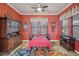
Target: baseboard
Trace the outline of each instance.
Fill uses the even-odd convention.
[[[79,51],[75,50],[76,53],[79,54]]]
[[[23,44],[25,42],[29,42],[29,40],[22,40]]]
[[[56,41],[54,42],[59,42],[59,40],[50,40],[50,42]]]
[[[50,42],[56,41],[57,42],[61,41],[59,40],[50,40]],[[22,40],[22,42],[29,42],[29,40]]]

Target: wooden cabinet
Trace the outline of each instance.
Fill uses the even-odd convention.
[[[4,38],[5,36],[6,31],[7,27],[6,21],[8,20],[4,20],[7,18],[0,18],[0,38]]]
[[[4,56],[5,53],[8,54],[14,49],[21,44],[21,40],[19,40],[20,34],[19,33],[19,29],[18,25],[19,25],[21,24],[17,22],[19,21],[14,21],[6,17],[0,17],[0,55],[3,54]],[[15,24],[11,23],[13,24],[8,24],[12,22],[16,23]],[[11,22],[8,22],[9,21]]]
[[[61,46],[67,50],[70,50],[69,44],[69,40],[70,38],[68,36],[62,35],[61,35],[60,39],[61,37],[60,44]]]
[[[79,41],[76,41],[75,44],[75,50],[79,51]]]
[[[60,45],[66,49],[67,50],[73,50],[74,52],[75,48],[75,38],[74,38],[67,36],[63,35],[61,36]]]
[[[74,51],[75,49],[75,40],[77,39],[73,38],[70,38],[69,43],[69,45],[70,49]]]

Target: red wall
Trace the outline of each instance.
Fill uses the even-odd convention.
[[[20,22],[20,16],[21,18],[20,14],[19,14],[13,9],[11,7],[4,3],[0,3],[0,17],[3,17],[8,14],[12,17],[13,20],[19,20]],[[20,38],[21,40],[21,37]]]
[[[23,26],[21,26],[21,33],[22,33],[22,37],[23,37],[23,39],[28,39],[28,36],[30,33],[31,32],[31,28],[30,28],[30,18],[48,18],[48,32],[50,35],[51,36],[51,39],[59,39],[59,36],[61,32],[61,30],[60,30],[61,28],[60,28],[60,21],[59,21],[59,17],[54,15],[46,15],[45,17],[44,15],[42,16],[42,15],[38,15],[37,16],[35,15],[33,16],[33,15],[28,15],[28,16],[21,16],[14,10],[6,4],[4,3],[0,4],[0,16],[3,16],[7,14],[10,14],[11,17],[15,20],[20,20],[20,21],[23,25],[24,21],[26,21],[28,25],[28,31],[26,32],[23,31]],[[56,22],[56,31],[54,32],[51,31],[51,23],[53,21]],[[63,10],[61,14],[59,14],[59,16],[67,12],[67,11],[76,5],[75,3],[68,7],[67,9],[65,9],[64,11]],[[71,30],[73,30],[71,29],[71,23],[70,23],[71,22],[71,17],[69,17],[69,29],[68,30],[69,30],[69,35],[71,36]],[[25,17],[27,17],[25,18]],[[24,20],[24,19],[26,19]]]
[[[71,24],[72,26],[71,21],[72,23],[71,15],[68,19],[68,26],[69,24],[68,29],[69,36],[72,36],[72,28]],[[71,5],[66,9],[58,16],[62,16],[60,15],[64,14],[70,9],[75,6],[76,6],[76,3],[74,3]],[[75,43],[75,50],[79,51],[79,42],[77,40]]]
[[[0,3],[0,17],[2,17],[7,14],[8,14],[15,20],[20,20],[21,24],[21,25],[25,22],[23,21],[26,21],[28,26],[28,30],[29,31],[25,32],[24,33],[23,26],[21,26],[21,30],[20,29],[22,36],[22,38],[25,40],[29,39],[28,38],[28,36],[31,32],[30,22],[30,18],[48,18],[48,33],[50,34],[51,38],[51,40],[57,40],[61,38],[59,38],[61,31],[61,27],[59,19],[59,15],[60,17],[63,13],[64,14],[70,9],[76,5],[76,3],[74,3],[68,7],[68,8],[61,12],[58,16],[53,15],[49,15],[43,16],[45,15],[41,16],[43,15],[36,15],[38,16],[34,15],[22,16],[21,16],[14,10],[6,4],[4,3]],[[69,36],[72,36],[72,32],[70,31],[72,31],[71,22],[71,17],[70,15],[68,22],[69,27],[68,28]],[[51,27],[51,22],[54,22],[52,21],[56,22],[56,28],[55,32],[52,32]],[[76,50],[78,50],[79,52],[79,47],[78,49],[79,45],[79,42],[76,42],[75,47],[76,45]]]
[[[60,38],[59,39],[60,31],[60,24],[59,17],[54,15],[26,15],[28,16],[23,16],[21,17],[21,21],[22,25],[26,20],[28,27],[28,31],[26,32],[25,33],[22,27],[21,30],[22,36],[24,40],[28,39],[28,35],[31,34],[31,29],[30,18],[48,18],[48,33],[50,34],[51,40],[59,40]],[[56,28],[55,32],[52,32],[51,28],[52,30],[51,25],[52,22],[56,22]]]
[[[76,3],[73,3],[69,6],[63,11],[59,14],[59,16],[63,14],[67,13],[67,11],[74,7],[75,5],[76,7]]]
[[[4,3],[0,3],[0,17],[5,17],[3,16],[8,14],[15,20],[19,20],[20,19],[20,15],[14,10],[6,4]]]
[[[71,17],[71,15],[68,19],[70,20],[68,20],[68,24],[69,28],[68,26],[68,32],[69,36],[72,36],[72,32],[71,21],[72,20]],[[67,11],[71,9],[72,7],[76,6],[76,3],[71,4],[68,8],[67,8],[59,14],[59,17],[64,14],[68,12]]]
[[[59,39],[59,33],[60,33],[60,30],[59,30],[60,24],[59,24],[59,17],[58,16],[51,16],[51,15],[48,15],[48,16],[41,16],[41,15],[33,16],[33,15],[28,15],[28,16],[21,16],[14,10],[9,6],[7,4],[3,3],[0,4],[0,17],[4,17],[4,15],[6,15],[9,14],[12,17],[12,19],[14,19],[14,20],[20,20],[21,23],[21,25],[24,23],[24,21],[26,21],[28,25],[28,31],[27,32],[24,32],[24,30],[23,30],[23,26],[21,26],[21,34],[22,34],[22,38],[25,39],[25,40],[28,39],[28,36],[30,34],[30,31],[31,31],[31,27],[30,27],[30,18],[48,18],[49,21],[48,21],[48,32],[50,35],[51,36],[51,39]],[[54,32],[51,31],[51,23],[53,21],[56,22],[56,31]],[[26,19],[24,20],[24,19]],[[26,18],[25,18],[26,17]]]

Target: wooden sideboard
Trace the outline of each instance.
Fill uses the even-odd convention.
[[[6,17],[0,17],[0,55],[5,55],[6,54],[7,55],[14,49],[20,45],[22,41],[19,39],[21,36],[19,32],[19,29],[18,24],[20,27],[20,23],[17,21],[15,21]],[[14,24],[12,23],[11,25],[11,21],[12,22],[16,23]],[[10,22],[8,22],[9,20]],[[9,23],[10,23],[10,24],[9,25]],[[13,29],[13,27],[14,27],[14,28]]]

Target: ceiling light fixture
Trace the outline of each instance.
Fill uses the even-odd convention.
[[[35,12],[45,12],[45,8],[49,7],[47,5],[45,6],[40,5],[40,3],[38,3],[36,8],[36,6],[34,6],[30,8],[35,9]]]
[[[41,8],[37,8],[38,13],[39,12],[43,10]]]

